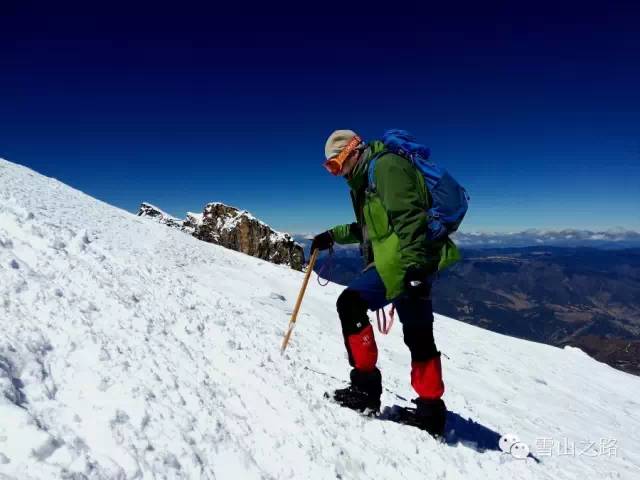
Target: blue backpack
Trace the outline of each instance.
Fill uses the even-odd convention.
[[[417,143],[414,137],[406,131],[394,129],[385,132],[382,139],[386,149],[371,159],[368,172],[370,190],[375,191],[375,169],[376,161],[383,155],[390,152],[409,159],[418,171],[423,175],[426,186],[432,198],[432,206],[427,210],[428,220],[428,236],[430,240],[438,240],[456,231],[467,212],[469,197],[466,191],[445,169],[429,160],[430,150],[422,144]]]

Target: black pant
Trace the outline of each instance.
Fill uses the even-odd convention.
[[[346,339],[350,335],[359,333],[370,324],[367,314],[367,310],[376,310],[393,302],[403,328],[404,341],[411,353],[412,361],[424,361],[438,354],[433,335],[433,315],[429,281],[424,283],[425,287],[423,291],[416,295],[402,295],[390,301],[386,299],[386,289],[376,269],[370,268],[354,279],[338,298],[337,307],[351,364],[353,365],[351,353]]]

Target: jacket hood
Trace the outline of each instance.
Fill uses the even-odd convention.
[[[368,183],[368,170],[371,159],[376,155],[377,155],[384,150],[384,144],[380,141],[375,140],[369,143],[365,148],[358,162],[354,167],[350,175],[346,179],[349,186],[352,190],[357,191],[364,189]]]

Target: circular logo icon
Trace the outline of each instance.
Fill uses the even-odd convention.
[[[503,453],[510,453],[511,448],[514,444],[519,442],[519,438],[514,434],[509,433],[502,436],[499,440],[499,447]]]
[[[530,450],[528,446],[524,443],[520,441],[518,437],[514,434],[504,434],[499,440],[499,447],[502,452],[507,453],[518,459],[524,459],[528,457]]]
[[[525,443],[521,442],[515,442],[511,447],[510,452],[514,458],[523,459],[527,458],[530,452],[529,447]]]

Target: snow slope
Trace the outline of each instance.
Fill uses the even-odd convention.
[[[0,395],[0,479],[92,479],[166,478],[269,479],[536,478],[625,479],[640,478],[640,379],[597,362],[575,349],[561,349],[506,337],[443,317],[436,317],[436,336],[443,353],[450,432],[446,443],[438,443],[422,431],[388,421],[366,419],[322,399],[324,391],[344,385],[348,370],[334,304],[340,288],[311,283],[288,352],[281,358],[278,348],[302,279],[301,273],[212,245],[108,205],[18,165],[0,160]],[[412,396],[408,376],[409,355],[397,326],[388,337],[378,337],[385,388],[384,405],[403,404]],[[512,432],[530,446],[537,459],[520,460],[497,450],[497,437]],[[584,449],[585,442],[594,442],[591,454],[545,451],[552,440]],[[600,445],[601,439],[615,440],[615,452]]]

